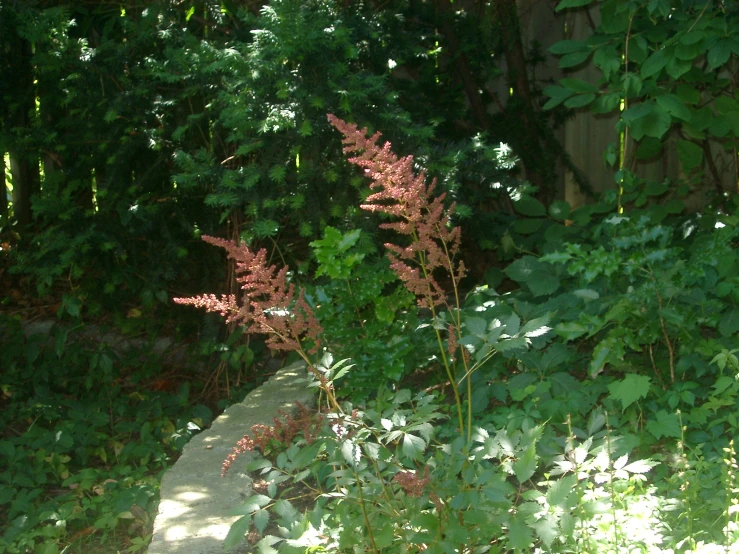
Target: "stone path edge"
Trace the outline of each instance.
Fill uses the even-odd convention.
[[[239,516],[230,515],[230,511],[241,504],[251,493],[252,478],[243,470],[247,462],[246,454],[238,459],[224,478],[220,477],[222,464],[237,442],[256,424],[271,424],[280,411],[290,413],[294,411],[296,402],[309,406],[315,404],[315,388],[307,388],[309,383],[304,364],[300,362],[281,369],[264,384],[248,394],[242,402],[229,407],[214,421],[210,428],[193,437],[174,466],[165,472],[161,482],[158,512],[154,524],[152,540],[148,548],[148,554],[224,554],[223,543],[231,525]],[[246,544],[230,552],[247,552]]]

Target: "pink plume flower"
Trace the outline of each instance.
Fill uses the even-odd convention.
[[[447,304],[445,292],[434,277],[434,272],[440,268],[446,271],[456,284],[462,279],[466,272],[463,262],[454,262],[460,246],[460,228],[450,225],[450,217],[454,209],[454,204],[445,210],[444,202],[445,194],[434,195],[436,180],[427,185],[425,172],[415,173],[413,169],[413,156],[399,158],[392,152],[390,143],[386,142],[381,148],[378,144],[381,134],[377,133],[368,138],[366,129],[359,130],[356,125],[347,123],[329,113],[328,118],[331,124],[344,135],[344,153],[359,153],[348,161],[363,168],[365,173],[372,181],[370,187],[374,192],[368,196],[361,208],[394,216],[398,220],[380,225],[408,237],[407,246],[386,244],[391,262],[391,267],[411,292],[417,296],[419,305],[430,308]]]
[[[267,266],[267,253],[264,248],[254,254],[244,243],[238,244],[234,242],[210,236],[202,236],[203,240],[226,250],[229,258],[235,260],[237,279],[243,290],[243,299],[239,299],[234,294],[217,296],[212,294],[207,294],[190,298],[174,298],[175,303],[204,308],[209,312],[217,312],[226,319],[227,323],[235,322],[246,327],[247,332],[268,335],[267,345],[274,350],[299,350],[301,337],[306,337],[314,343],[309,354],[318,350],[322,329],[311,308],[305,300],[303,290],[297,295],[294,284],[287,282],[287,268],[284,267],[278,271],[274,265]]]

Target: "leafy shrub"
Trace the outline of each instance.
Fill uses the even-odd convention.
[[[49,333],[26,335],[19,319],[0,315],[0,366],[4,369],[1,376],[0,445],[0,517],[5,523],[0,540],[0,552],[16,553],[28,551],[54,553],[77,547],[82,537],[93,534],[103,543],[118,535],[136,551],[144,547],[157,495],[159,476],[198,428],[208,425],[213,416],[205,406],[189,406],[189,387],[185,384],[175,394],[135,388],[130,381],[144,378],[159,365],[143,360],[147,353],[134,349],[124,354],[113,350],[102,342],[85,339],[63,323],[55,324]],[[129,374],[123,369],[135,366],[139,371]]]

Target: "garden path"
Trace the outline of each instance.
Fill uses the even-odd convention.
[[[292,412],[296,401],[308,405],[314,403],[314,389],[308,389],[304,364],[300,362],[281,369],[263,385],[248,394],[242,402],[231,406],[213,422],[210,428],[197,435],[186,445],[180,458],[164,475],[161,485],[159,510],[154,523],[153,537],[147,554],[223,554],[223,542],[231,525],[239,516],[230,514],[233,509],[241,504],[251,493],[252,480],[246,472],[239,469],[244,467],[246,459],[239,458],[239,462],[233,465],[225,477],[220,477],[223,460],[231,453],[236,443],[254,424],[271,424],[279,411]],[[248,552],[248,546],[245,542],[230,552]]]

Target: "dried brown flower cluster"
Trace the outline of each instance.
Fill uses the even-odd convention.
[[[310,410],[300,403],[296,402],[297,413],[292,415],[279,411],[280,417],[274,419],[274,424],[270,426],[261,424],[253,425],[250,430],[252,435],[246,435],[238,441],[232,452],[223,462],[221,476],[224,477],[237,457],[247,451],[253,451],[256,447],[264,453],[266,447],[273,441],[289,447],[294,437],[300,432],[308,444],[312,443],[320,430],[323,423],[323,417],[320,413]]]
[[[393,481],[399,485],[406,493],[408,495],[412,497],[420,497],[423,493],[430,481],[429,471],[428,467],[424,467],[423,477],[416,471],[401,471],[395,474]]]
[[[445,194],[434,195],[435,179],[427,186],[425,172],[415,173],[413,169],[413,156],[398,158],[391,150],[389,141],[380,148],[377,143],[382,133],[376,133],[367,139],[367,129],[359,130],[356,125],[347,123],[331,114],[327,116],[331,124],[344,134],[345,153],[356,152],[360,154],[348,160],[365,169],[365,174],[373,180],[370,186],[375,192],[369,196],[361,207],[370,211],[382,212],[396,217],[399,221],[382,224],[383,228],[391,229],[410,238],[409,245],[404,247],[393,244],[386,244],[393,269],[409,290],[417,296],[420,305],[430,308],[446,304],[446,294],[432,274],[439,268],[444,268],[457,284],[466,272],[463,262],[454,262],[460,243],[460,229],[450,225],[450,215],[453,211],[454,204],[447,210],[444,205]]]
[[[244,243],[238,244],[234,242],[209,236],[202,236],[203,240],[226,250],[230,258],[236,261],[237,282],[241,282],[245,297],[241,303],[234,295],[216,295],[208,294],[190,298],[175,298],[173,302],[204,308],[210,312],[218,312],[226,319],[227,323],[233,322],[246,326],[247,332],[268,335],[267,344],[271,349],[299,351],[301,337],[308,337],[313,343],[310,353],[317,351],[322,330],[312,310],[305,300],[303,292],[297,294],[294,285],[287,282],[288,269],[284,267],[278,271],[274,265],[267,266],[267,251],[263,248],[254,254]]]

